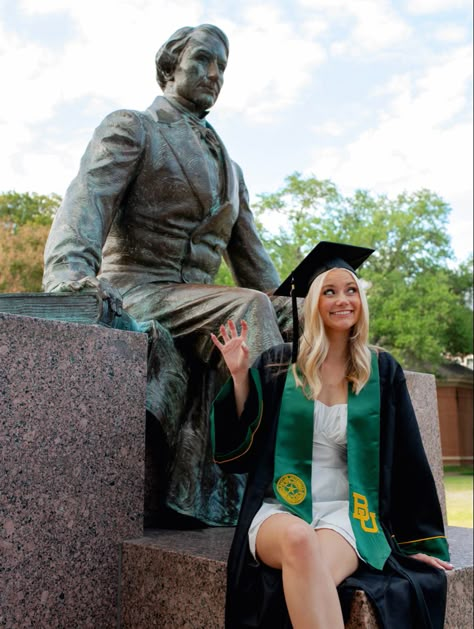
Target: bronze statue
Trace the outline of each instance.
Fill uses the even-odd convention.
[[[229,157],[224,145],[205,117],[221,91],[229,51],[227,36],[215,26],[205,24],[194,28],[184,27],[175,32],[156,54],[156,77],[163,92],[145,112],[122,110],[111,113],[97,128],[82,159],[79,172],[70,185],[53,224],[45,252],[44,291],[96,289],[119,315],[132,317],[146,328],[152,341],[149,359],[149,385],[147,409],[157,420],[169,453],[165,478],[161,478],[163,500],[171,510],[209,524],[228,525],[236,522],[244,481],[242,477],[222,474],[212,461],[208,423],[209,404],[226,376],[222,361],[214,350],[209,334],[229,319],[247,320],[254,337],[248,341],[255,357],[268,347],[281,341],[280,328],[290,327],[290,309],[286,301],[272,301],[268,296],[279,284],[279,277],[257,234],[241,169]],[[238,287],[212,285],[223,256],[231,269]]]

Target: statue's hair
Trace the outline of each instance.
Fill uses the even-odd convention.
[[[173,78],[176,67],[184,50],[192,37],[198,32],[204,32],[215,36],[221,40],[225,47],[227,55],[229,54],[229,42],[227,37],[223,31],[214,25],[208,24],[202,24],[195,27],[183,27],[174,32],[170,37],[160,48],[155,56],[156,74],[157,82],[163,90],[167,83]]]
[[[319,308],[319,301],[322,288],[329,270],[316,277],[312,283],[304,303],[304,324],[303,333],[300,337],[297,363],[293,367],[295,378],[298,385],[302,387],[305,394],[309,399],[317,399],[322,387],[321,376],[321,368],[329,350],[329,342]],[[349,348],[346,375],[348,381],[352,383],[353,392],[358,393],[367,382],[370,376],[371,355],[368,344],[369,314],[367,299],[361,284],[356,275],[349,271],[358,287],[361,303],[361,310],[359,319],[351,330],[349,341]],[[298,376],[296,365],[303,377]]]

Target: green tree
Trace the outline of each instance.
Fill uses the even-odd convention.
[[[454,258],[447,229],[450,207],[437,194],[425,189],[412,193],[402,193],[393,198],[358,189],[352,196],[343,196],[332,182],[294,173],[287,178],[283,187],[274,194],[261,194],[255,212],[265,245],[282,276],[286,276],[320,240],[347,242],[377,249],[363,268],[362,276],[369,284],[368,296],[371,310],[371,341],[390,350],[409,368],[425,368],[439,364],[444,353],[472,353],[472,339],[467,332],[468,322],[472,320],[472,310],[465,301],[467,270],[449,271],[449,264]],[[264,226],[273,224],[279,227],[269,229]]]
[[[43,272],[43,253],[45,244],[55,212],[62,200],[57,194],[41,195],[34,193],[19,193],[11,191],[0,194],[0,292],[40,292]]]
[[[231,286],[235,285],[235,283],[230,270],[224,260],[221,263],[221,264],[215,279],[215,284],[225,286]]]
[[[458,304],[451,314],[452,318],[449,334],[446,339],[446,348],[447,352],[454,355],[459,354],[472,353],[473,349],[473,258],[471,253],[469,258],[458,266],[458,268],[449,271],[448,279],[452,295],[456,298]]]
[[[0,193],[0,225],[7,229],[14,230],[19,226],[24,224],[45,225],[50,226],[55,213],[61,202],[61,197],[53,192],[51,195],[42,195],[35,193],[21,193],[10,191],[4,193]]]

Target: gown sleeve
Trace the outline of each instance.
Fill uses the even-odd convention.
[[[268,440],[274,439],[275,423],[278,416],[280,403],[291,351],[291,343],[276,346],[265,351],[255,362],[249,371],[250,390],[241,417],[237,416],[232,378],[227,381],[217,396],[212,407],[210,417],[211,439],[215,461],[225,472],[246,473],[253,469],[263,450],[267,448]]]
[[[210,417],[211,427],[211,438],[215,462],[221,466],[225,472],[247,472],[250,464],[255,455],[256,443],[256,436],[261,426],[263,414],[263,404],[262,385],[259,371],[255,366],[249,370],[250,390],[241,417],[237,416],[236,406],[232,379],[230,377],[220,391],[213,404]]]
[[[395,411],[394,450],[391,489],[391,522],[393,542],[400,552],[406,555],[423,553],[449,561],[448,543],[445,534],[441,509],[433,476],[426,456],[414,410],[410,398],[402,369],[398,364],[393,385],[393,396]]]

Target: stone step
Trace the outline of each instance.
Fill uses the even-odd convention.
[[[120,629],[175,629],[179,627],[190,629],[223,629],[226,579],[226,562],[234,528],[208,528],[204,529],[184,531],[156,529],[147,531],[143,537],[123,542],[121,558],[120,608]],[[473,591],[472,529],[456,527],[447,527],[454,571],[448,574],[448,597],[446,629],[472,629]],[[378,629],[370,603],[363,592],[357,592],[352,607],[351,617],[346,629]]]

